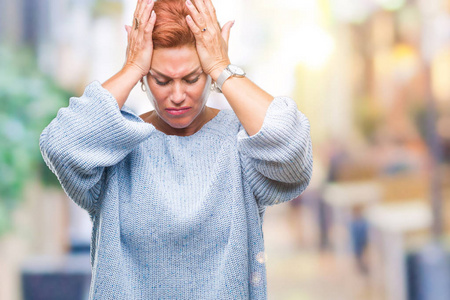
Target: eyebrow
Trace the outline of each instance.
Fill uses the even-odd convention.
[[[149,73],[153,76],[152,72],[158,73],[157,74],[165,79],[170,79],[168,80],[172,79],[172,78],[154,69],[151,69]],[[202,66],[197,67],[196,69],[185,76],[182,78],[186,78],[191,76],[197,72],[201,67]]]

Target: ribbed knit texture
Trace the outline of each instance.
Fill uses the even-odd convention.
[[[293,199],[306,188],[312,174],[312,152],[308,121],[290,98],[275,98],[266,115],[262,129],[253,136],[249,137],[232,110],[223,110],[196,133],[186,137],[166,135],[147,123],[125,106],[120,111],[116,100],[96,81],[87,87],[82,97],[70,99],[69,107],[60,109],[55,119],[44,129],[40,139],[40,146],[43,157],[48,166],[57,176],[68,196],[89,213],[93,224],[91,247],[92,277],[90,299],[192,299],[266,299],[266,274],[262,222],[265,207]]]

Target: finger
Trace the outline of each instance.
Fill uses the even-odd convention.
[[[143,21],[142,18],[148,3],[148,0],[139,0],[140,2],[140,7],[138,13],[136,17],[138,18],[139,22],[142,22]]]
[[[131,36],[130,32],[131,34],[132,27],[128,25],[125,25],[125,29],[127,33],[127,43],[128,41],[127,45],[128,43],[127,47],[128,49],[130,42]]]
[[[133,16],[137,16],[139,11],[140,11],[140,8],[142,0],[137,0],[136,8],[134,12]]]
[[[132,27],[128,25],[125,25],[125,29],[127,33],[127,44],[126,53],[126,57],[128,57],[129,50],[130,46],[130,33],[132,29]]]
[[[135,22],[135,17],[136,19],[139,15],[139,10],[140,12],[141,5],[143,1],[144,0],[138,0],[137,3],[135,11],[133,15],[133,21],[132,23],[134,28]]]
[[[200,14],[204,17],[206,24],[206,25],[210,26],[210,23],[213,22],[213,18],[205,4],[204,0],[195,0],[195,4]]]
[[[128,37],[131,31],[132,27],[128,25],[125,25],[125,29],[127,33]]]
[[[213,5],[211,0],[205,0],[205,4],[209,12],[209,13],[213,19],[213,20],[217,20],[216,11],[214,6]]]
[[[201,31],[190,15],[187,15],[186,18],[187,23],[194,35],[194,36],[198,37],[197,36],[201,35]]]
[[[148,39],[151,43],[152,41],[152,39],[151,38],[154,27],[156,20],[156,15],[154,11],[152,11],[149,21],[146,26],[144,30],[144,35],[148,37],[148,35],[150,35],[150,39]]]
[[[205,14],[207,13],[207,9],[203,1],[204,0],[194,0],[195,2],[195,6],[196,6],[198,11],[201,13],[205,13]]]
[[[236,21],[229,21],[224,25],[222,29],[221,34],[224,40],[226,41],[227,45],[228,45],[229,38],[231,29],[233,26],[235,22]]]
[[[195,23],[196,23],[198,27],[205,28],[206,26],[206,21],[204,17],[202,15],[197,9],[191,1],[192,0],[187,0],[186,3],[189,10],[191,14],[191,19],[193,19]]]
[[[141,27],[141,25],[144,30],[149,21],[151,13],[154,3],[152,0],[144,0],[147,4],[146,3],[145,8],[142,16],[141,17],[139,27]]]
[[[130,38],[131,26],[127,25],[125,25],[125,30],[127,33],[127,41],[130,42]]]

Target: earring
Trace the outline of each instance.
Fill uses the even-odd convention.
[[[144,92],[146,92],[146,88],[143,82],[141,82],[141,90]]]

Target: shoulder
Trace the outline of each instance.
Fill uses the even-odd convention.
[[[241,126],[239,120],[233,110],[229,109],[224,109],[219,111],[215,118],[212,120],[210,128],[216,134],[224,136],[231,136],[235,137],[239,131]]]
[[[151,121],[154,111],[155,110],[152,110],[147,112],[143,114],[142,114],[139,116],[143,121],[148,123],[152,123]]]
[[[224,109],[220,111],[221,116],[222,114],[221,123],[222,123],[230,125],[235,126],[240,124],[239,120],[236,115],[232,109]]]
[[[125,105],[123,105],[120,111],[123,117],[127,119],[128,120],[139,122],[142,122],[142,120],[140,116],[133,110],[129,107]]]

